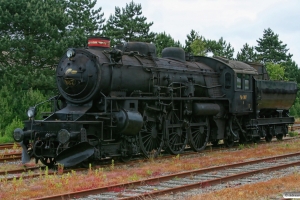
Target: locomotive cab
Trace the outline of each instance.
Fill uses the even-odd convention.
[[[231,107],[232,109],[232,113],[240,114],[244,114],[253,112],[253,91],[252,82],[253,82],[252,78],[253,74],[251,74],[243,72],[235,71],[234,76],[234,88],[233,93],[234,93],[232,101],[235,102]]]
[[[252,113],[253,111],[253,85],[252,87],[253,80],[253,76],[258,74],[256,69],[245,63],[238,61],[229,60],[225,58],[221,57],[217,57],[211,58],[207,57],[203,57],[199,56],[196,60],[204,63],[211,67],[220,74],[219,81],[222,86],[221,90],[224,95],[224,97],[228,99],[229,103],[229,113],[240,115]]]

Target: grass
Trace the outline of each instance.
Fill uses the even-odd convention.
[[[237,147],[241,150],[244,149],[244,144],[239,144],[239,147]]]
[[[295,131],[291,131],[287,134],[291,137],[294,137],[299,135],[299,133]]]
[[[195,156],[174,156],[173,159],[161,160],[154,160],[150,163],[152,164],[140,162],[130,166],[123,165],[121,166],[116,166],[113,161],[107,168],[90,169],[83,172],[73,172],[61,175],[57,173],[53,175],[42,175],[38,178],[34,179],[17,179],[13,181],[6,181],[5,178],[0,180],[0,199],[28,199],[68,192],[72,192],[86,189],[90,189],[98,187],[109,186],[124,183],[131,181],[141,180],[152,177],[180,172],[186,170],[191,170],[213,166],[222,165],[239,162],[253,158],[259,158],[273,156],[279,154],[285,154],[299,151],[300,140],[296,140],[292,141],[285,141],[277,143],[273,143],[262,145],[256,145],[252,147],[239,149],[238,147],[235,151],[225,152],[218,152],[200,153]],[[6,165],[7,169],[12,167]]]

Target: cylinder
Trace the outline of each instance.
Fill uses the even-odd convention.
[[[132,111],[127,111],[122,109],[118,112],[113,113],[113,119],[114,117],[116,127],[114,128],[114,132],[127,135],[134,135],[138,134],[141,129],[142,129],[143,121],[142,115],[138,112]]]
[[[220,106],[218,104],[210,103],[194,103],[193,106],[193,114],[196,115],[215,115],[219,113],[220,111]]]

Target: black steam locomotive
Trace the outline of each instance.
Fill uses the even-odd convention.
[[[235,141],[243,142],[252,141],[257,142],[263,137],[270,142],[273,136],[280,140],[288,133],[288,124],[294,123],[294,118],[289,116],[289,109],[296,98],[297,86],[295,82],[275,81],[269,80],[268,73],[263,65],[230,60],[218,57],[187,56],[182,49],[173,47],[165,48],[162,53],[162,58],[156,57],[156,50],[153,44],[138,42],[129,42],[115,48],[110,48],[110,42],[108,38],[92,37],[88,39],[88,47],[84,49],[80,48],[70,48],[61,59],[56,70],[56,79],[59,95],[49,99],[54,102],[55,110],[42,120],[34,120],[37,106],[31,107],[28,111],[29,120],[25,122],[25,127],[15,129],[13,138],[23,146],[23,162],[27,162],[32,156],[46,165],[51,166],[58,162],[67,167],[83,163],[88,163],[110,157],[118,157],[126,161],[133,156],[142,154],[147,157],[154,157],[162,153],[179,154],[189,147],[195,151],[202,151],[209,142],[216,146],[221,139],[228,146],[232,146]]]

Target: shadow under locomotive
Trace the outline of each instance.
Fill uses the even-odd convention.
[[[148,157],[156,157],[163,151],[172,154],[181,154],[188,144],[194,151],[202,151],[210,141],[214,146],[222,139],[227,146],[232,146],[235,141],[243,143],[249,141],[258,142],[262,136],[269,142],[274,135],[279,140],[288,133],[288,124],[294,123],[294,118],[289,116],[289,109],[296,98],[297,86],[295,82],[277,81],[270,81],[265,66],[255,63],[246,63],[218,57],[187,56],[181,48],[170,47],[163,50],[161,58],[156,57],[155,48],[153,44],[139,42],[130,42],[115,48],[110,49],[109,39],[101,37],[91,37],[88,41],[88,47],[84,49],[76,48],[70,48],[61,59],[56,70],[56,79],[59,95],[51,98],[56,109],[42,120],[34,120],[36,109],[39,104],[29,109],[28,114],[29,120],[25,122],[25,127],[15,129],[13,138],[23,146],[22,163],[28,162],[32,156],[46,165],[51,166],[57,162],[67,167],[83,163],[101,160],[108,157],[119,157],[124,161],[129,160],[132,156],[142,154]]]

